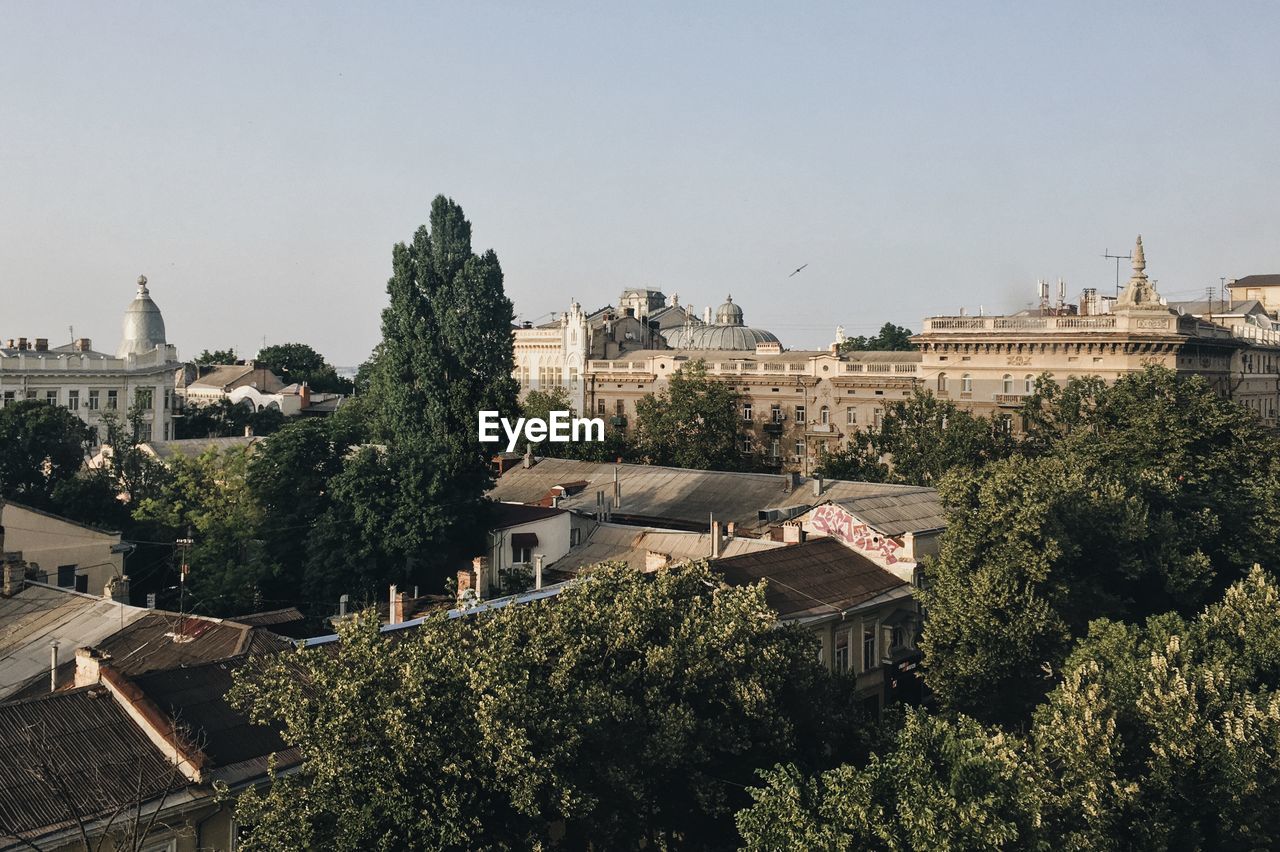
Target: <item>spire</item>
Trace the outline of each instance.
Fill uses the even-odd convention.
[[[149,291],[147,287],[147,279],[145,275],[140,275],[137,280],[138,290],[138,295],[149,295]]]
[[[1146,261],[1141,235],[1138,235],[1132,257],[1133,272],[1127,286],[1116,304],[1116,308],[1165,308],[1159,295],[1145,273]]]

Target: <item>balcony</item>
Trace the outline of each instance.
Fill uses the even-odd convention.
[[[1022,407],[1026,400],[1026,395],[997,393],[992,396],[997,405],[1009,407]]]
[[[772,435],[780,435],[784,432],[785,424],[781,421],[771,421],[763,424],[763,430],[765,434]]]
[[[833,434],[835,430],[832,424],[828,423],[809,423],[806,430],[810,433],[819,434]]]

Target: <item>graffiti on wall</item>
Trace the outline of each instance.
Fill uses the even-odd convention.
[[[881,535],[837,505],[825,504],[814,509],[810,516],[809,525],[814,532],[834,537],[853,548],[880,560],[889,565],[896,564],[899,560],[898,553],[902,546],[894,539]]]

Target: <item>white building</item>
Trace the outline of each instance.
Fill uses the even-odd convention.
[[[134,406],[141,409],[142,420],[139,438],[145,441],[173,438],[174,376],[180,365],[176,348],[166,342],[164,322],[159,309],[150,296],[145,276],[140,276],[136,296],[125,312],[122,340],[114,356],[93,350],[90,339],[81,338],[60,346],[50,347],[46,338],[19,338],[6,340],[0,348],[0,405],[9,405],[19,400],[33,399],[67,407],[98,432],[99,441],[105,436],[102,416],[113,411],[123,420]]]

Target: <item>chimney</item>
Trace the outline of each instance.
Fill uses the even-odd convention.
[[[48,352],[48,339],[42,338],[35,338],[35,351],[42,352]]]
[[[526,448],[522,465],[524,469],[530,469],[535,465],[533,453],[531,448]]]
[[[50,692],[55,692],[57,687],[58,648],[59,646],[57,639],[50,640]]]
[[[644,572],[653,572],[670,566],[670,555],[653,551],[647,549],[645,557],[645,561]]]
[[[800,477],[799,473],[794,471],[789,473],[783,474],[784,481],[783,486],[784,493],[792,493],[800,484]]]
[[[343,618],[347,617],[350,598],[349,594],[344,594],[340,596],[339,603],[339,618]]]
[[[800,525],[789,522],[783,525],[783,542],[788,545],[793,544],[799,544],[802,539],[802,531]]]
[[[391,594],[389,620],[389,624],[393,625],[400,624],[406,621],[405,605],[407,593],[397,591],[397,586],[391,585]]]
[[[74,684],[75,688],[97,684],[101,679],[101,668],[103,663],[111,658],[107,653],[90,648],[78,648],[75,652],[75,665]]]
[[[823,491],[823,476],[815,476],[812,481],[813,492],[814,496],[821,496]]]
[[[619,468],[615,465],[613,488],[614,486],[613,507],[616,509],[621,509],[621,494],[619,474]]]
[[[130,599],[130,582],[127,575],[117,575],[108,580],[103,591],[104,596],[118,603],[129,605]]]
[[[727,522],[726,526],[725,539],[732,539],[735,535],[736,523],[732,521]]]
[[[28,347],[28,343],[27,338],[23,337],[19,337],[17,340],[17,349],[25,351]]]
[[[535,590],[541,590],[543,586],[543,554],[534,554],[534,586]]]
[[[456,571],[456,590],[458,599],[461,599],[466,591],[474,588],[475,571],[466,569]]]
[[[246,425],[244,431],[244,438],[253,437],[254,434],[252,425]]]
[[[25,585],[27,574],[27,565],[21,558],[20,554],[0,554],[0,559],[3,559],[3,581],[0,587],[0,597],[11,597],[21,592]]]
[[[722,550],[722,537],[721,526],[719,522],[713,520],[711,524],[711,558],[716,559],[720,558]]]
[[[472,564],[475,577],[473,588],[476,594],[477,599],[484,598],[486,589],[486,577],[488,570],[489,561],[487,557],[482,556],[474,558]]]
[[[303,382],[300,388],[300,405],[302,409],[308,408],[310,404],[310,399],[311,393],[308,383]]]

